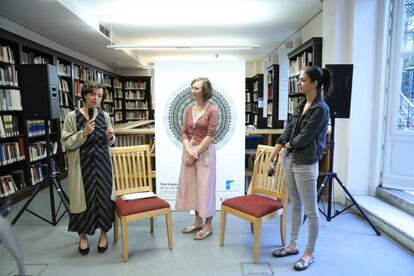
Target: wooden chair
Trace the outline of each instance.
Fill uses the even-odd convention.
[[[172,250],[172,235],[171,212],[169,203],[157,197],[133,200],[130,201],[121,199],[121,195],[139,192],[153,192],[150,156],[150,150],[149,145],[139,145],[141,146],[121,147],[114,147],[110,149],[117,198],[115,204],[114,240],[117,241],[118,235],[118,223],[121,222],[122,237],[123,257],[125,263],[128,259],[128,237],[127,226],[130,221],[132,221],[150,218],[150,232],[153,233],[153,218],[156,216],[165,215],[167,228],[168,240],[168,247]]]
[[[281,216],[280,225],[280,231],[282,246],[285,246],[286,236],[286,221],[287,199],[286,186],[284,176],[284,170],[281,163],[281,152],[277,157],[277,162],[275,165],[275,171],[273,177],[268,177],[266,166],[268,160],[274,148],[269,146],[262,145],[258,145],[256,152],[256,156],[254,164],[251,186],[252,194],[228,199],[222,202],[221,211],[220,234],[220,246],[224,245],[225,230],[227,213],[231,214],[249,221],[253,225],[254,241],[254,246],[253,263],[257,263],[259,259],[259,252],[261,228],[261,223],[277,216]]]

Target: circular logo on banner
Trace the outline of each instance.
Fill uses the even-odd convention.
[[[189,106],[195,103],[191,96],[191,83],[186,83],[174,91],[166,103],[164,117],[164,124],[166,127],[166,131],[169,138],[178,148],[182,148],[181,137],[184,113]],[[218,127],[215,142],[217,149],[223,147],[230,139],[234,133],[236,118],[235,108],[231,98],[224,89],[213,83],[212,82],[213,90],[213,96],[209,101],[209,103],[217,106],[219,110]]]

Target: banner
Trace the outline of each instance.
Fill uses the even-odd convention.
[[[182,122],[185,109],[195,103],[191,97],[191,81],[198,77],[206,77],[210,79],[214,90],[214,96],[208,101],[219,108],[219,124],[216,139],[217,176],[216,181],[216,210],[220,209],[221,203],[225,199],[244,194],[244,183],[245,169],[244,165],[245,155],[245,125],[245,61],[163,61],[155,63],[154,78],[155,101],[156,163],[156,181],[157,195],[169,202],[174,209],[183,149],[181,141]]]

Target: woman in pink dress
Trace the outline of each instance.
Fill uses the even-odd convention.
[[[213,96],[213,88],[208,78],[196,78],[191,83],[192,91],[191,89],[192,97],[196,103],[188,107],[185,112],[183,121],[182,138],[182,142],[184,147],[175,208],[178,210],[195,210],[195,222],[191,225],[186,227],[181,231],[184,233],[191,233],[198,231],[193,238],[196,240],[202,240],[212,234],[212,220],[215,213],[216,164],[216,158],[214,142],[218,123],[218,108],[207,101]],[[205,223],[203,225],[203,219],[205,219]]]

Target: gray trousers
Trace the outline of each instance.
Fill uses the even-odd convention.
[[[288,155],[286,159],[285,170],[285,176],[288,192],[292,207],[292,212],[291,235],[290,243],[296,245],[298,244],[299,235],[303,217],[303,206],[305,214],[308,218],[308,231],[309,229],[306,251],[312,252],[314,251],[315,245],[319,230],[319,215],[317,203],[317,181],[319,164],[317,162],[311,165],[298,165],[293,163],[292,160],[291,155]]]

